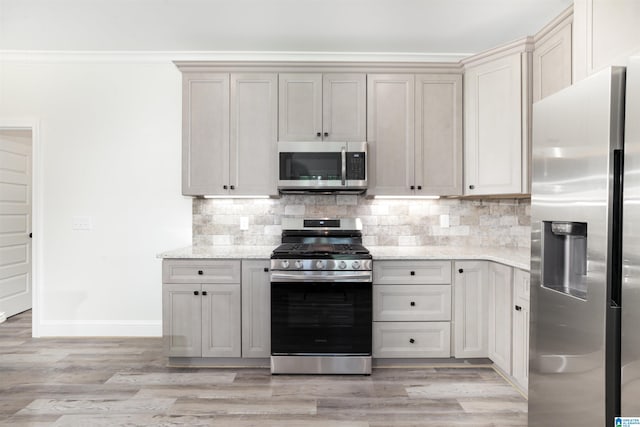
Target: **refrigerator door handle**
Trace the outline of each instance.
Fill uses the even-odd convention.
[[[610,276],[610,307],[621,307],[622,277],[622,245],[623,197],[622,193],[623,183],[623,165],[624,153],[622,149],[615,149],[613,152],[613,186],[612,209],[612,218],[611,229],[613,238],[610,244],[610,251],[609,255],[611,271]]]

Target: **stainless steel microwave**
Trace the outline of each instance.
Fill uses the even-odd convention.
[[[339,142],[331,141],[309,142],[300,142],[280,141],[278,145],[279,177],[278,188],[281,193],[364,193],[367,188],[367,142]]]

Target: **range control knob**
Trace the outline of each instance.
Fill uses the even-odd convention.
[[[359,269],[360,267],[360,263],[361,265],[360,261],[356,260],[352,262],[352,268],[355,269]]]
[[[344,261],[340,261],[338,265],[339,268],[341,269],[345,269],[347,267],[347,263]]]
[[[303,267],[303,264],[301,260],[296,260],[294,266],[295,264],[295,268],[300,269]]]
[[[281,263],[282,268],[288,268],[290,264],[288,260],[283,260]]]
[[[316,263],[316,268],[319,269],[323,269],[325,266],[325,261],[323,260],[318,260]]]

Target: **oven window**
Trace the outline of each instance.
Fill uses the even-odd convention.
[[[273,354],[371,354],[372,314],[372,288],[370,283],[271,283],[271,314],[272,318],[271,333],[271,348]]]
[[[341,153],[295,152],[284,152],[280,154],[280,180],[341,180],[342,168]]]

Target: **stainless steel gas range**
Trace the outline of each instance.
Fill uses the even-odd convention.
[[[271,258],[271,373],[279,374],[371,374],[372,337],[372,261],[370,253],[362,244],[361,222],[357,219],[283,219],[282,244],[273,251]]]

